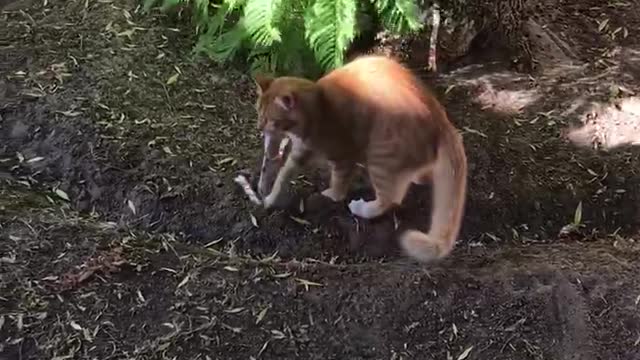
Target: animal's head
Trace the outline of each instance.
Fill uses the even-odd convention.
[[[288,132],[303,137],[308,116],[314,112],[314,108],[318,103],[319,88],[314,82],[303,78],[291,77],[273,77],[261,75],[257,75],[255,79],[258,97],[256,106],[258,115],[258,128],[263,132],[283,133]]]
[[[312,81],[306,79],[293,77],[274,77],[257,75],[255,79],[258,97],[256,105],[258,116],[258,129],[264,134],[264,154],[258,187],[259,193],[263,196],[269,194],[279,170],[287,156],[291,146],[285,149],[284,156],[280,156],[280,145],[288,133],[304,138],[307,131],[310,117],[317,115],[321,99],[321,92],[318,86]]]

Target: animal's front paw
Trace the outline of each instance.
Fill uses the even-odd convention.
[[[359,200],[352,200],[348,205],[350,212],[354,215],[364,218],[368,218],[367,208],[368,202],[362,199],[357,199]]]
[[[263,205],[265,209],[270,209],[274,207],[277,199],[276,198],[273,193],[272,193],[263,199]]]
[[[381,207],[379,202],[376,200],[370,201],[366,201],[362,199],[357,200],[352,200],[349,204],[349,208],[351,213],[362,218],[367,219],[372,219],[382,215],[386,209]]]
[[[347,196],[344,194],[340,194],[337,192],[332,188],[329,188],[321,192],[322,195],[336,202],[342,201]]]

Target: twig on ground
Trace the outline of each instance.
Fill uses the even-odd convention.
[[[440,11],[438,3],[434,3],[432,9],[433,7],[432,31],[431,29],[430,45],[428,61],[428,70],[435,72],[437,71],[437,50],[438,34],[440,23]]]

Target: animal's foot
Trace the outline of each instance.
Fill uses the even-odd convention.
[[[353,200],[349,203],[348,207],[352,214],[365,219],[371,219],[379,216],[381,212],[376,201],[366,201],[362,199]]]
[[[273,208],[275,204],[277,199],[276,196],[275,197],[273,193],[271,193],[263,199],[263,205],[265,209],[269,209]]]
[[[320,193],[324,196],[334,201],[334,202],[338,202],[343,200],[346,198],[346,194],[339,193],[339,192],[332,188],[328,188],[323,191]]]

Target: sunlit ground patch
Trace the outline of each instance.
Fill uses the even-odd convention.
[[[631,145],[633,146],[640,145],[640,97],[635,96],[621,99],[621,100],[609,103],[595,103],[587,112],[582,115],[583,125],[578,127],[569,128],[566,133],[566,137],[573,143],[578,146],[600,148],[606,150],[610,150],[618,147]]]
[[[470,72],[475,66],[470,66],[453,71],[449,76],[444,76],[452,82],[449,88],[458,87],[464,87],[469,89],[471,93],[471,100],[485,110],[505,115],[513,115],[518,114],[542,98],[538,89],[532,87],[528,78],[520,74],[507,71],[491,72],[478,76],[476,72]]]

